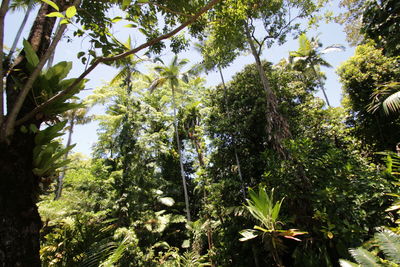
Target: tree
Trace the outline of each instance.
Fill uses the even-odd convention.
[[[329,63],[322,58],[321,55],[332,52],[337,51],[342,51],[346,49],[341,45],[332,45],[325,48],[321,51],[317,51],[322,45],[317,39],[313,38],[310,41],[304,33],[299,36],[299,50],[290,52],[289,57],[289,62],[293,63],[295,68],[305,71],[306,74],[308,70],[311,70],[311,75],[316,77],[314,78],[318,80],[318,85],[322,91],[324,95],[326,103],[331,108],[328,98],[326,94],[321,75],[317,73],[319,66],[332,67]]]
[[[187,190],[186,179],[183,163],[181,144],[179,136],[178,126],[177,111],[176,113],[177,108],[175,94],[179,86],[179,81],[182,77],[182,79],[187,82],[188,80],[187,73],[182,73],[181,70],[188,62],[187,60],[179,60],[176,54],[168,66],[158,66],[154,68],[158,73],[159,77],[156,78],[150,86],[149,89],[151,91],[160,86],[167,83],[171,89],[172,95],[172,102],[174,121],[174,127],[178,153],[179,157],[181,176],[185,199],[187,221],[190,222],[191,220],[188,192]]]
[[[81,3],[77,0],[72,3],[61,0],[55,2],[47,1],[41,4],[36,18],[31,28],[30,34],[24,45],[24,50],[11,65],[9,69],[0,64],[0,148],[2,152],[0,158],[0,186],[1,190],[0,199],[0,230],[1,234],[0,247],[1,254],[0,263],[9,266],[18,265],[39,266],[39,232],[41,224],[35,203],[39,187],[40,175],[32,173],[35,144],[35,138],[39,133],[40,125],[44,122],[52,123],[56,117],[68,109],[76,107],[68,103],[69,99],[82,88],[86,76],[100,64],[112,62],[151,47],[153,52],[162,49],[161,41],[171,37],[183,29],[197,21],[197,29],[191,28],[191,34],[200,34],[204,20],[200,17],[220,1],[214,0],[207,2],[195,2],[172,3],[152,5],[151,3],[136,3],[131,5],[130,1],[103,2],[85,1]],[[89,67],[77,79],[65,81],[58,79],[60,83],[56,91],[49,87],[39,86],[38,79],[42,74],[42,70],[46,62],[57,46],[68,25],[75,18],[85,27],[86,33],[90,33],[102,56],[96,58],[89,63]],[[147,42],[128,51],[113,41],[108,29],[112,24],[112,19],[106,17],[104,13],[115,4],[119,4],[126,11],[131,8],[136,15],[127,17],[131,22],[139,24],[147,36]],[[9,8],[9,0],[1,2],[0,13],[0,60],[4,59],[3,45],[4,29],[4,18]],[[165,35],[161,34],[154,25],[157,20],[156,11],[178,19],[168,21]],[[54,34],[54,38],[50,38],[56,20],[54,16],[62,16],[64,20],[58,31]],[[190,18],[173,13],[165,12],[172,7],[180,13],[188,12],[192,14]],[[52,75],[44,76],[43,83],[48,78],[59,77],[56,72]],[[3,94],[7,94],[7,112],[3,112],[5,99]],[[84,12],[88,7],[96,16]],[[77,36],[85,34],[84,30],[77,30]],[[81,12],[76,12],[79,5]],[[6,84],[2,82],[6,77]],[[41,96],[39,100],[34,96]],[[31,129],[27,133],[24,129]],[[65,15],[59,13],[65,11]]]
[[[382,49],[378,49],[374,47],[373,43],[368,43],[357,47],[355,54],[338,69],[338,73],[341,80],[344,92],[344,98],[343,103],[348,108],[349,116],[347,123],[353,127],[354,134],[361,140],[367,151],[370,150],[380,151],[387,150],[394,150],[400,136],[397,135],[399,124],[398,116],[394,114],[387,116],[382,109],[378,112],[372,113],[368,112],[368,107],[371,101],[371,95],[374,93],[379,94],[379,89],[382,85],[398,81],[400,73],[396,57],[384,57]]]
[[[382,48],[386,56],[396,56],[400,55],[400,48],[398,34],[397,34],[400,29],[400,18],[399,14],[400,10],[400,5],[398,1],[392,0],[367,1],[365,5],[362,16],[362,25],[361,32],[365,34],[369,38],[374,40],[378,47]]]
[[[265,119],[269,122],[266,126],[265,131],[270,143],[274,146],[276,151],[284,158],[288,157],[283,145],[283,140],[291,135],[286,119],[279,113],[278,107],[277,98],[265,73],[261,59],[261,55],[265,47],[270,47],[274,44],[280,44],[284,43],[288,34],[299,30],[301,24],[295,23],[295,19],[306,18],[314,12],[318,10],[318,5],[311,1],[287,1],[239,1],[235,3],[236,7],[232,10],[222,9],[216,11],[214,17],[222,22],[210,25],[210,35],[205,43],[207,47],[204,51],[208,58],[217,58],[220,66],[225,66],[231,63],[236,56],[242,52],[248,50],[250,51],[256,63],[261,83],[264,89],[267,102],[265,113]],[[257,38],[255,33],[257,28],[263,33],[261,38]],[[262,25],[261,29],[255,25]]]

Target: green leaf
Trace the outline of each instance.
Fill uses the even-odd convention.
[[[66,11],[66,16],[67,18],[71,18],[76,15],[77,11],[76,7],[74,6],[69,7]]]
[[[358,248],[354,249],[350,249],[349,251],[352,256],[356,259],[356,261],[364,267],[375,267],[379,266],[377,262],[379,261],[379,258],[378,258],[370,252],[369,251],[362,248]]]
[[[69,20],[65,19],[61,20],[60,23],[61,25],[66,24],[70,23],[69,22]]]
[[[28,131],[28,130],[23,124],[20,128],[20,131],[23,133],[27,133]]]
[[[243,237],[238,240],[244,242],[245,241],[256,238],[257,236],[258,238],[258,232],[256,230],[250,229],[247,229],[243,230],[239,232],[242,236]]]
[[[346,260],[340,259],[339,262],[341,267],[359,267],[360,265],[354,263]]]
[[[118,16],[114,18],[110,21],[113,23],[114,23],[118,22],[122,20],[122,17]]]
[[[135,28],[138,26],[135,24],[128,24],[123,27],[130,28]]]
[[[31,125],[30,123],[29,128],[32,133],[37,133],[39,131],[36,125],[32,124]]]
[[[65,17],[62,13],[58,12],[52,12],[48,14],[45,16],[50,17],[57,17],[64,18]]]
[[[59,11],[59,6],[58,8],[57,4],[50,0],[40,0],[43,2],[49,5],[55,9],[55,10]]]
[[[379,247],[380,247],[387,258],[388,259],[398,264],[400,264],[400,236],[391,231],[387,230],[382,231],[382,232],[375,234],[375,238],[378,242]]]
[[[160,203],[161,203],[167,206],[173,206],[175,202],[173,198],[169,197],[161,197],[163,198],[159,198]]]
[[[181,246],[183,248],[189,248],[190,246],[190,240],[184,240]]]
[[[38,65],[39,61],[39,59],[36,53],[29,42],[28,41],[24,39],[23,42],[24,49],[25,55],[29,65],[29,67],[31,70]]]

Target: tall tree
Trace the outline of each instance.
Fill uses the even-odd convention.
[[[331,108],[324,86],[322,79],[325,78],[320,74],[319,67],[321,66],[328,67],[332,67],[327,61],[322,58],[322,55],[328,53],[338,51],[343,51],[346,49],[341,45],[336,44],[328,46],[321,51],[319,49],[322,45],[317,38],[312,38],[310,41],[305,34],[301,34],[299,37],[299,47],[297,51],[291,51],[289,57],[289,61],[293,64],[296,69],[301,70],[306,73],[310,70],[312,77],[313,75],[318,82],[319,89],[321,89],[325,98],[326,104]]]
[[[188,63],[187,59],[179,60],[177,55],[175,55],[168,66],[158,66],[154,68],[158,73],[159,77],[156,78],[150,86],[148,90],[152,91],[156,88],[165,84],[168,84],[171,90],[172,94],[172,102],[174,121],[174,127],[178,153],[179,157],[181,175],[184,194],[185,198],[186,212],[187,221],[191,221],[191,217],[189,203],[189,199],[186,182],[186,177],[183,164],[182,150],[181,145],[181,141],[179,137],[178,124],[176,99],[175,95],[176,91],[179,87],[179,83],[180,79],[188,81],[187,73],[183,73],[182,68]]]
[[[146,33],[146,42],[128,51],[112,40],[114,38],[109,29],[114,21],[106,16],[107,11],[116,3],[100,1],[69,1],[59,0],[54,2],[46,1],[41,4],[22,53],[12,63],[9,71],[5,71],[0,63],[0,148],[2,152],[0,156],[0,215],[0,232],[2,237],[0,241],[0,264],[7,266],[40,266],[39,253],[39,232],[41,223],[35,202],[38,194],[40,177],[44,170],[33,167],[32,159],[47,145],[36,148],[38,142],[47,140],[36,137],[42,132],[37,130],[43,122],[53,123],[65,110],[77,107],[69,104],[69,99],[82,88],[87,75],[100,64],[109,63],[149,48],[154,52],[160,51],[163,47],[162,41],[173,36],[191,24],[197,24],[197,29],[191,27],[190,33],[200,35],[204,24],[202,15],[217,4],[220,0],[202,1],[184,1],[155,4],[126,1],[118,3],[124,12],[132,11],[125,19],[140,26],[141,30]],[[44,66],[61,39],[68,25],[75,17],[81,25],[85,25],[85,30],[77,30],[77,37],[88,33],[98,49],[100,56],[89,62],[88,68],[75,80],[65,80],[63,68],[58,64],[53,67],[51,74],[42,72]],[[0,61],[4,60],[3,44],[4,36],[4,19],[9,9],[10,0],[3,0],[0,9]],[[163,12],[164,17],[175,18],[166,20],[165,34],[161,34],[157,24],[158,18],[156,12]],[[58,31],[51,37],[55,24],[54,16],[63,16],[64,20]],[[7,109],[4,113],[5,99],[7,100]],[[178,13],[165,11],[175,9]],[[92,56],[97,52],[91,50]],[[183,15],[189,13],[190,17]],[[53,78],[57,80],[47,81]],[[3,97],[5,92],[7,97]]]

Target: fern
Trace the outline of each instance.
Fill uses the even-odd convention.
[[[388,261],[389,260],[392,261],[398,264],[400,264],[400,236],[391,231],[387,230],[382,230],[384,231],[375,234],[375,239],[377,242],[380,248],[383,252]]]

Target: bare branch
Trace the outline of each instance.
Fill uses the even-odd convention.
[[[23,104],[35,81],[40,74],[41,71],[58,44],[64,32],[67,27],[67,24],[62,24],[59,29],[55,35],[53,40],[50,45],[29,77],[21,90],[11,111],[5,123],[5,136],[7,137],[12,135],[16,123],[16,119],[23,105]],[[80,0],[75,0],[73,5],[77,6],[80,2]]]
[[[5,16],[8,10],[10,0],[3,0],[0,9],[0,126],[2,126],[4,118],[4,86],[3,77],[4,79],[3,72],[3,65],[4,51],[3,53],[4,45],[4,22]]]
[[[38,113],[42,111],[43,109],[57,101],[61,98],[68,94],[76,88],[88,74],[96,68],[99,64],[109,62],[115,61],[136,53],[161,41],[169,38],[173,36],[178,33],[189,25],[196,21],[199,17],[209,10],[221,0],[211,0],[207,5],[200,9],[198,13],[197,13],[188,20],[170,32],[153,39],[135,48],[121,54],[110,57],[101,57],[95,60],[89,68],[85,71],[73,82],[71,86],[62,91],[37,107],[16,122],[15,126],[21,125],[32,118]]]

